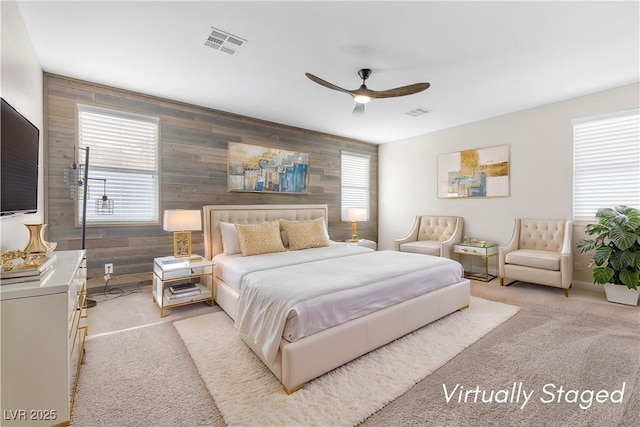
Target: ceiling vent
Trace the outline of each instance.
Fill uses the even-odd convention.
[[[419,107],[405,113],[406,114],[410,116],[415,117],[426,114],[430,113],[432,111],[423,107]]]
[[[232,55],[236,53],[243,45],[247,43],[247,40],[235,36],[218,29],[211,27],[204,44],[215,49]]]

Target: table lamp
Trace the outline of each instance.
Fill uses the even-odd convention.
[[[347,242],[358,242],[357,229],[357,222],[362,222],[368,220],[368,216],[367,209],[361,208],[347,208],[347,219],[351,222],[352,230],[352,237]]]
[[[201,220],[201,214],[199,210],[176,210],[164,210],[163,230],[174,232],[174,257],[187,257],[191,256],[191,231],[197,231],[202,229]]]

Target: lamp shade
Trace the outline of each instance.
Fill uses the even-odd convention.
[[[368,214],[367,209],[361,208],[348,208],[347,211],[347,215],[348,221],[353,222],[360,222],[367,221],[368,219]]]
[[[200,230],[202,229],[201,218],[201,212],[198,210],[164,210],[163,226],[163,230],[168,231],[189,231]]]

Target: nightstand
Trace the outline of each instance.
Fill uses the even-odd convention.
[[[168,308],[197,303],[205,301],[212,306],[214,301],[213,292],[213,262],[197,255],[182,258],[171,256],[155,258],[153,272],[153,299],[160,309],[160,316],[164,317],[164,310]],[[172,292],[172,286],[193,283],[193,289],[182,293]]]
[[[484,259],[484,273],[465,273],[465,277],[477,280],[488,282],[497,277],[494,275],[490,275],[488,271],[488,259],[493,256],[497,256],[499,251],[498,243],[484,241],[475,239],[456,244],[453,245],[453,252],[459,254],[473,255]]]
[[[369,240],[365,239],[357,239],[359,240],[354,242],[346,240],[348,241],[345,242],[350,245],[354,245],[366,247],[375,250],[377,250],[377,243],[374,241]]]

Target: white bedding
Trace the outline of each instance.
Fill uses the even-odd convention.
[[[244,274],[241,286],[236,319],[236,327],[256,343],[267,360],[272,361],[275,357],[282,337],[292,341],[425,293],[461,281],[463,273],[461,265],[449,259],[425,255],[390,251],[364,251],[363,253],[329,258],[313,262],[305,262],[273,268],[261,268]]]
[[[343,257],[373,251],[372,249],[350,244],[335,242],[331,242],[330,246],[309,249],[292,251],[271,253],[251,256],[243,256],[240,254],[231,255],[219,254],[212,259],[215,263],[214,271],[216,276],[220,278],[228,285],[239,292],[241,289],[242,280],[246,274],[257,271],[320,260],[325,259]]]

